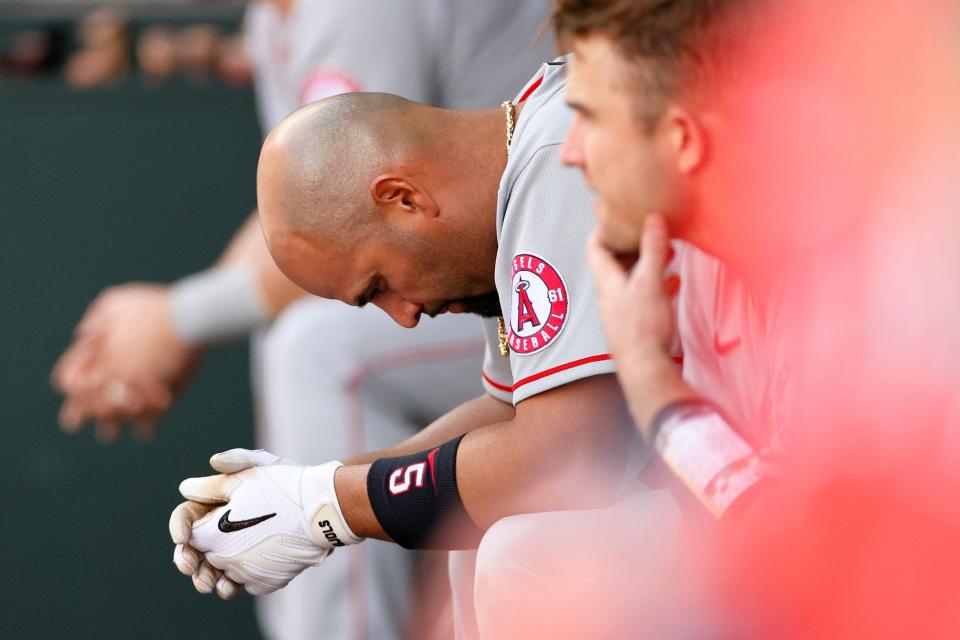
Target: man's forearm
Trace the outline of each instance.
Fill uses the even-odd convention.
[[[466,510],[477,525],[484,529],[505,516],[525,513],[574,509],[600,508],[612,503],[622,480],[633,426],[620,389],[612,374],[581,380],[566,387],[579,387],[583,394],[570,402],[555,402],[536,396],[521,403],[516,419],[477,430],[467,436],[461,445],[458,458],[457,480]]]
[[[474,428],[463,440],[456,456],[456,486],[462,503],[473,523],[484,529],[500,518],[513,514],[574,508],[600,507],[611,502],[622,476],[631,426],[618,389],[611,375],[577,383],[589,387],[594,396],[590,405],[540,403],[536,408],[532,398],[524,415],[517,414],[513,419]],[[348,525],[359,536],[389,539],[374,512],[367,490],[367,479],[371,464],[346,465],[336,473],[336,491]],[[400,454],[422,452],[460,434],[462,430],[441,431],[438,424],[438,438],[423,446],[423,441],[404,443]]]
[[[255,210],[249,214],[240,227],[234,234],[213,266],[217,268],[230,265],[241,264],[253,265],[253,258],[256,254],[258,240],[262,242],[257,211]]]
[[[719,518],[734,501],[758,483],[763,478],[758,457],[752,448],[726,420],[716,407],[700,396],[682,377],[678,369],[665,358],[651,358],[622,365],[619,374],[633,416],[645,440],[650,443],[673,473],[710,512]]]
[[[398,444],[385,450],[364,453],[344,461],[346,465],[359,465],[368,464],[378,459],[412,454],[438,446],[458,436],[483,426],[506,421],[514,417],[515,411],[511,405],[498,400],[487,394],[483,394],[458,406],[409,438]]]
[[[617,375],[624,392],[633,420],[646,441],[650,442],[655,434],[650,433],[654,417],[665,407],[675,401],[697,397],[696,393],[685,381],[678,366],[667,357],[654,359],[640,360],[624,359],[621,363]]]
[[[442,416],[410,438],[386,450],[365,453],[347,460],[344,467],[338,470],[335,480],[336,490],[348,524],[357,535],[385,540],[390,540],[374,514],[367,492],[367,477],[372,462],[379,459],[396,457],[411,454],[438,446],[464,433],[512,418],[515,413],[514,407],[485,394],[464,403]]]

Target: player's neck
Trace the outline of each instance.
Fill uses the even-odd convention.
[[[451,156],[463,163],[461,170],[477,177],[484,183],[494,180],[498,184],[506,165],[507,158],[506,139],[506,125],[503,112],[500,108],[492,109],[453,112],[456,116],[452,124],[452,132],[446,139],[457,142],[456,154]]]
[[[507,163],[506,136],[504,113],[500,108],[482,110],[456,111],[446,112],[450,117],[443,137],[445,165],[453,171],[452,182],[457,185],[457,195],[470,204],[463,209],[474,219],[466,222],[477,230],[477,237],[490,237],[495,252],[497,198],[501,179]]]

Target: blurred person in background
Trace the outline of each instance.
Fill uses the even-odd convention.
[[[958,18],[952,3],[842,2],[825,11],[820,3],[786,2],[769,14],[761,1],[557,2],[555,23],[576,54],[567,94],[578,115],[565,147],[565,160],[582,168],[600,195],[598,231],[589,249],[607,331],[624,388],[640,429],[708,507],[726,494],[732,497],[730,534],[713,539],[714,564],[700,565],[716,580],[714,598],[734,635],[787,638],[955,638],[960,624],[953,606],[960,515],[955,505],[959,342],[955,329],[958,278],[956,209],[960,204],[955,172],[957,87],[956,44],[946,27]],[[679,249],[680,299],[675,317],[665,274],[669,235],[686,240],[724,262]],[[774,485],[743,475],[767,441],[778,452]],[[671,372],[668,347],[676,323],[684,349],[683,379]],[[890,43],[923,42],[908,53]],[[908,92],[897,83],[912,77]]]
[[[244,36],[241,32],[223,37],[220,41],[216,66],[217,75],[221,82],[229,86],[245,86],[251,82],[253,71],[250,60],[246,53]]]
[[[136,55],[139,72],[150,81],[157,82],[166,80],[174,76],[177,72],[177,63],[175,37],[173,30],[166,26],[158,25],[145,28],[139,35],[136,42]]]
[[[178,32],[165,25],[156,25],[145,28],[138,36],[136,42],[136,58],[138,70],[142,77],[152,83],[162,83],[182,73],[195,82],[203,82],[214,76],[221,82],[229,86],[240,87],[249,84],[252,78],[252,67],[246,52],[243,34],[220,34],[214,27],[202,25],[192,25]]]
[[[93,11],[82,19],[76,28],[76,38],[79,48],[71,54],[64,68],[64,76],[68,84],[76,88],[84,89],[99,86],[120,80],[129,72],[130,54],[129,29],[127,17],[116,8],[106,6]]]
[[[365,449],[389,446],[480,389],[478,368],[482,341],[476,320],[465,317],[428,320],[418,332],[405,332],[373,309],[357,310],[310,298],[283,277],[267,252],[255,216],[250,216],[215,266],[172,286],[136,283],[109,288],[96,299],[78,326],[77,337],[55,368],[54,381],[66,395],[60,422],[71,431],[94,419],[101,439],[115,439],[122,421],[133,420],[146,436],[186,382],[206,347],[269,327],[254,341],[253,364],[259,443],[277,453],[306,462],[341,459]],[[250,4],[245,22],[246,40],[254,71],[259,112],[265,133],[299,105],[335,94],[361,90],[389,91],[429,103],[467,108],[490,107],[513,95],[541,61],[550,57],[551,42],[535,40],[548,8],[541,0],[485,2],[350,3],[276,0]],[[291,588],[258,602],[261,623],[269,638],[310,638],[321,628],[328,637],[400,637],[409,603],[409,555],[386,544],[343,550]],[[196,587],[229,596],[229,585],[206,573]],[[162,75],[169,65],[164,54],[155,66]]]
[[[179,69],[188,79],[194,82],[207,82],[213,74],[218,59],[221,35],[219,30],[215,26],[200,24],[195,24],[184,28],[176,33],[174,48]]]
[[[8,43],[0,39],[0,76],[10,76],[20,78],[35,78],[53,72],[58,72],[65,57],[65,47],[67,36],[59,26],[51,25],[44,28],[32,29],[13,33]]]

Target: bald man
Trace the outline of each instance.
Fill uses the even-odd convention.
[[[205,348],[254,332],[252,363],[258,446],[306,463],[316,463],[394,444],[483,389],[479,372],[484,338],[477,323],[468,318],[437,318],[414,332],[404,331],[375,309],[358,310],[309,296],[282,276],[269,257],[254,215],[214,267],[170,286],[137,284],[111,288],[98,298],[84,318],[82,336],[62,359],[55,379],[68,396],[61,416],[64,426],[74,431],[89,417],[97,418],[103,439],[116,438],[120,419],[139,418],[140,424],[154,421],[168,407]],[[246,42],[255,73],[258,114],[265,134],[298,106],[345,91],[387,91],[423,102],[458,108],[492,107],[511,95],[552,52],[551,38],[536,38],[548,10],[543,0],[420,0],[398,3],[387,0],[258,0],[249,4],[244,23]],[[284,591],[256,600],[264,636],[286,640],[309,638],[322,621],[327,638],[401,638],[410,610],[411,555],[388,544],[355,547],[332,558],[323,572],[314,572]],[[215,583],[198,581],[196,587],[205,592],[215,589]],[[105,371],[94,376],[93,363]]]
[[[576,172],[563,167],[557,154],[571,115],[564,102],[562,63],[547,64],[515,101],[502,110],[458,111],[436,109],[384,94],[340,96],[297,111],[272,133],[264,147],[257,179],[261,222],[270,250],[282,272],[307,291],[358,306],[376,304],[403,327],[416,327],[423,314],[473,313],[486,317],[485,394],[462,405],[392,449],[314,467],[300,467],[266,453],[232,450],[210,461],[223,475],[184,481],[180,491],[189,499],[172,514],[171,529],[184,572],[221,570],[254,593],[274,591],[333,550],[371,537],[413,548],[480,549],[479,555],[457,554],[452,567],[459,637],[479,636],[473,602],[488,604],[495,589],[472,595],[477,585],[525,585],[524,560],[514,537],[519,530],[509,515],[607,506],[636,485],[624,481],[628,449],[636,443],[601,330],[591,278],[582,261],[582,247],[590,231],[593,197]],[[577,518],[587,545],[600,518],[587,511]],[[667,528],[676,520],[669,504],[659,511]],[[512,597],[514,610],[524,602]]]

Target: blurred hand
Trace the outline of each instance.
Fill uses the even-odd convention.
[[[60,423],[65,430],[74,432],[91,420],[97,424],[97,436],[110,442],[118,436],[122,422],[132,421],[139,436],[149,437],[157,420],[170,406],[173,396],[185,383],[199,358],[200,350],[183,343],[174,333],[171,317],[169,287],[162,285],[135,283],[105,289],[92,303],[75,331],[75,340],[56,363],[52,375],[53,383],[66,397],[60,413]]]
[[[646,220],[640,248],[640,260],[629,272],[602,243],[595,231],[588,242],[587,256],[595,281],[599,307],[611,352],[617,362],[617,373],[634,417],[642,431],[649,427],[652,416],[669,402],[694,393],[684,382],[671,354],[676,328],[672,300],[679,291],[680,282],[678,276],[667,276],[665,272],[672,255],[666,224],[660,215],[649,215]]]

